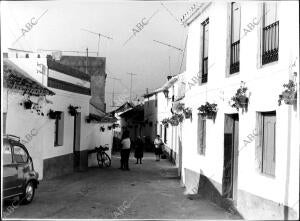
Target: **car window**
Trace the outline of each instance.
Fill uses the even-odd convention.
[[[14,151],[13,152],[14,162],[19,163],[26,163],[28,159],[28,158],[27,154],[24,149],[19,146],[15,146],[13,147]]]
[[[3,165],[8,165],[12,163],[11,147],[10,146],[8,143],[4,143],[3,146]]]

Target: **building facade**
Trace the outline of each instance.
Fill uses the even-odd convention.
[[[278,219],[299,218],[299,114],[296,97],[292,97],[292,105],[278,104],[278,98],[284,89],[283,85],[293,81],[294,88],[299,93],[299,41],[298,37],[299,25],[297,21],[292,19],[300,16],[296,2],[242,2],[238,3],[224,2],[212,2],[194,6],[181,20],[188,28],[187,57],[185,79],[185,95],[182,101],[186,107],[191,107],[193,115],[192,121],[184,121],[182,127],[182,182],[186,187],[187,193],[198,193],[227,208],[232,207],[246,219]],[[213,121],[199,114],[199,107],[207,103],[216,105],[217,113]],[[245,108],[236,109],[231,98],[244,92],[247,99],[243,104]]]
[[[7,71],[12,70],[16,72],[24,73],[30,79],[48,90],[52,91],[54,95],[45,97],[39,95],[33,96],[20,90],[12,90],[8,88],[4,88],[6,104],[4,110],[6,133],[18,136],[25,145],[33,159],[34,164],[36,171],[40,174],[39,179],[48,179],[53,177],[63,175],[75,171],[83,171],[88,169],[88,150],[93,149],[97,146],[101,145],[108,144],[109,148],[109,155],[111,151],[113,134],[112,125],[115,119],[106,119],[107,117],[100,113],[105,113],[96,106],[92,108],[91,103],[92,98],[91,77],[88,75],[67,65],[62,64],[50,56],[32,53],[14,53],[7,54],[6,63],[9,64]],[[24,102],[30,100],[33,105],[29,108],[25,108]]]

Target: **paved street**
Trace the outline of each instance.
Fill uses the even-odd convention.
[[[42,181],[37,191],[34,201],[29,205],[23,205],[15,209],[7,218],[107,218],[130,219],[134,218],[155,219],[189,218],[200,219],[233,219],[238,218],[206,200],[191,200],[184,194],[184,189],[180,185],[180,181],[176,176],[176,170],[167,160],[163,160],[156,162],[152,154],[147,153],[145,157],[142,165],[135,165],[135,159],[130,159],[131,171],[123,171],[118,169],[119,165],[119,156],[113,156],[112,167],[106,169],[98,168],[90,168],[88,172],[74,173],[70,175],[47,181]],[[9,206],[11,202],[7,201],[4,210]]]

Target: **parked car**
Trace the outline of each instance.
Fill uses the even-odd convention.
[[[12,135],[4,135],[3,142],[3,190],[3,199],[19,196],[20,203],[27,204],[31,202],[34,198],[35,190],[39,184],[38,177],[38,173],[34,169],[33,162],[25,146],[20,142],[20,138],[16,136]]]

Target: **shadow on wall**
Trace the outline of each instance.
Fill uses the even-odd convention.
[[[243,217],[238,211],[235,207],[232,201],[227,199],[222,196],[222,188],[221,184],[217,183],[203,175],[203,171],[201,169],[199,174],[186,168],[185,169],[185,179],[187,194],[189,199],[195,199],[199,198],[206,199],[212,202],[230,212],[235,215],[240,216],[242,220],[244,218]]]

